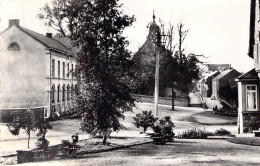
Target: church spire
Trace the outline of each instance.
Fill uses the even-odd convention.
[[[154,9],[153,12],[153,23],[155,23],[155,17],[156,17],[154,13]]]

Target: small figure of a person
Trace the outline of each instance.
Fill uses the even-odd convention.
[[[78,133],[74,134],[76,135],[72,135],[73,147],[74,148],[76,148],[76,145],[78,141]]]

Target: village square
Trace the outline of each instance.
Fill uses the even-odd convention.
[[[134,1],[122,0],[59,0],[23,1],[17,0],[10,2],[2,0],[0,4],[0,88],[0,164],[7,165],[171,165],[260,165],[260,91],[259,74],[260,70],[259,39],[260,2],[256,0],[238,2],[236,8],[234,0],[225,2],[178,0],[159,2],[155,0]],[[228,21],[241,10],[241,20]],[[11,8],[21,10],[23,14],[18,16]],[[206,34],[212,31],[216,33],[212,37]],[[211,9],[217,10],[206,16]]]

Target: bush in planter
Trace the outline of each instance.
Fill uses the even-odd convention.
[[[160,119],[158,123],[153,126],[153,130],[155,133],[155,135],[160,135],[166,139],[168,139],[165,141],[172,141],[175,134],[173,132],[173,128],[175,127],[173,122],[171,121],[171,117],[169,116],[165,116]]]
[[[49,141],[45,138],[47,132],[52,129],[52,127],[49,123],[49,122],[43,119],[37,119],[39,120],[35,122],[35,124],[36,128],[40,131],[37,134],[38,139],[36,143],[36,145],[39,149],[46,150],[47,150],[49,145]]]

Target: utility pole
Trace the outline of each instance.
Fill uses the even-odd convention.
[[[158,107],[159,91],[159,70],[160,66],[159,63],[161,47],[165,44],[166,36],[163,31],[162,35],[159,30],[157,33],[156,40],[155,42],[152,42],[156,44],[156,64],[155,79],[155,83],[154,100],[155,116],[157,119],[158,117]]]
[[[156,118],[158,118],[158,107],[159,91],[159,66],[160,68],[159,64],[160,52],[159,48],[160,49],[158,45],[157,44],[156,60],[156,64],[155,79],[155,84],[154,99],[155,115]],[[157,36],[157,41],[158,39],[158,34]],[[160,36],[159,32],[158,33]]]

